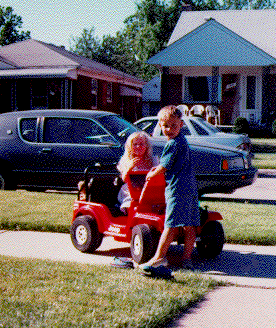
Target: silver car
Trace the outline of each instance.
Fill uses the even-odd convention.
[[[228,133],[222,132],[217,128],[213,125],[209,123],[202,118],[198,117],[183,116],[184,125],[183,128],[187,137],[188,142],[197,141],[203,140],[209,143],[226,146],[229,146],[250,152],[251,147],[251,143],[250,139],[247,135],[243,134]],[[153,116],[149,117],[145,117],[133,123],[140,129],[155,137],[159,137],[162,136],[162,132],[160,126],[157,124],[158,120],[157,116]]]

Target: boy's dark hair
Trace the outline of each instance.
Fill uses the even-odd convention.
[[[164,107],[159,111],[158,116],[159,121],[166,120],[170,118],[171,117],[175,117],[181,119],[182,117],[182,113],[180,109],[179,109],[174,105],[168,105]]]

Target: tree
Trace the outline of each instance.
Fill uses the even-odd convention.
[[[137,75],[138,77],[139,66],[132,50],[131,44],[128,33],[124,31],[118,31],[114,37],[109,35],[103,37],[101,41],[95,35],[95,29],[93,26],[90,30],[84,29],[80,37],[76,37],[71,39],[70,44],[70,50],[78,54],[110,66],[123,71],[130,74]]]
[[[137,76],[147,81],[157,74],[158,70],[151,65],[147,64],[148,59],[165,48],[177,22],[185,5],[190,5],[192,10],[201,10],[256,9],[275,8],[275,0],[188,0],[184,1],[180,0],[141,0],[136,3],[137,9],[135,13],[124,21],[125,27],[117,33],[115,37],[108,36],[104,36],[101,42],[95,44],[88,55],[85,49],[85,40],[95,37],[91,34],[94,30],[93,28],[88,35],[81,35],[82,41],[74,44],[72,50],[89,57],[126,72]]]
[[[21,29],[23,23],[21,17],[13,13],[13,11],[12,7],[4,7],[0,6],[0,45],[2,46],[6,45],[20,41],[22,41],[30,38],[30,33],[29,31],[23,32],[25,31],[19,31],[19,29]]]
[[[82,33],[79,37],[75,37],[70,40],[70,49],[76,53],[78,54],[94,60],[98,60],[98,55],[101,44],[99,38],[95,37],[95,30],[93,26],[91,29],[84,29]]]

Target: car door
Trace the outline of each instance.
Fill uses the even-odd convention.
[[[116,166],[123,151],[121,145],[101,126],[95,121],[91,119],[66,117],[46,117],[41,120],[40,148],[39,151],[40,160],[41,178],[44,184],[48,188],[54,187],[71,188],[76,188],[78,181],[82,179],[84,171],[88,166],[94,175],[105,177],[111,175],[117,174]]]

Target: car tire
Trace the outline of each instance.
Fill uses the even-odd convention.
[[[71,239],[73,244],[79,251],[83,252],[92,253],[100,246],[103,239],[103,235],[99,232],[97,223],[95,218],[85,215],[86,216],[81,216],[75,219],[71,226],[70,231]]]
[[[136,263],[141,264],[147,262],[154,254],[156,250],[158,243],[159,238],[155,235],[153,230],[147,225],[145,224],[135,226],[132,230],[132,233],[130,251],[131,249],[131,255],[133,259]]]
[[[203,226],[202,231],[200,235],[200,240],[196,242],[197,247],[197,251],[200,257],[205,258],[214,258],[219,255],[222,251],[225,240],[225,237],[223,228],[221,223],[217,221],[211,221],[209,222],[208,222]]]
[[[5,181],[3,175],[0,174],[0,190],[4,190],[5,188]]]
[[[6,178],[7,176],[11,176],[12,174],[10,171],[9,174],[6,172],[4,173],[6,174],[0,173],[0,190],[15,190],[16,188],[16,184],[10,179],[12,178]]]

